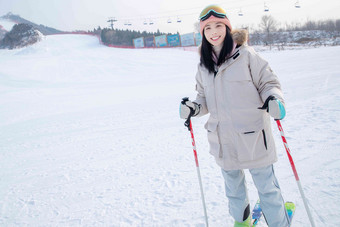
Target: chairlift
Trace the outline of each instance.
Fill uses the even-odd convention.
[[[172,23],[172,20],[169,18],[167,22],[167,23],[171,24],[169,23]]]
[[[241,9],[240,10],[238,13],[238,16],[243,16],[243,13]]]
[[[110,17],[108,21],[106,22],[117,22],[117,19],[114,17]]]
[[[269,8],[266,4],[265,2],[264,4],[264,12],[269,12]]]
[[[143,24],[146,25],[148,24],[146,20],[145,20]]]
[[[181,23],[182,22],[180,18],[178,16],[177,18],[177,23]]]
[[[130,22],[129,21],[127,25],[130,26],[133,24]]]
[[[110,17],[107,22],[111,22],[112,23],[117,22],[117,19],[114,17]]]
[[[152,20],[150,20],[149,25],[153,25],[154,24]]]
[[[300,0],[296,1],[295,6],[295,8],[301,8],[299,1]]]

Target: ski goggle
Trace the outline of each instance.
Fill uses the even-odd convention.
[[[222,8],[219,6],[215,5],[211,5],[209,6],[208,6],[204,9],[202,11],[199,17],[200,20],[203,21],[207,19],[212,15],[216,16],[214,17],[222,18],[226,17],[226,11]]]

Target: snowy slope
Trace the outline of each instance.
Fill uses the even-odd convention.
[[[6,19],[0,18],[0,26],[4,29],[8,31],[10,31],[15,24],[15,23],[11,21]]]
[[[101,46],[95,37],[76,35],[47,36],[45,40],[33,46],[17,50],[0,50],[0,226],[204,226],[204,218],[189,133],[178,116],[179,102],[183,96],[195,97],[194,79],[198,57],[196,53],[173,49],[118,49]],[[262,56],[269,60],[274,71],[279,75],[286,98],[287,118],[282,122],[306,195],[309,199],[312,212],[318,226],[337,226],[340,221],[338,209],[340,202],[339,190],[340,184],[339,128],[340,82],[340,47],[275,52],[261,52]],[[194,128],[206,199],[210,226],[232,226],[233,220],[229,215],[220,170],[208,152],[208,145],[203,125],[207,117],[193,119]],[[276,127],[273,123],[280,160],[275,166],[285,200],[293,201],[298,205],[293,226],[309,226],[306,213]],[[252,207],[257,199],[256,190],[249,175],[247,177]]]

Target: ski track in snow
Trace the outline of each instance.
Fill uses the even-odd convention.
[[[96,38],[82,35],[58,35],[49,37],[34,46],[16,50],[0,50],[0,226],[188,226],[201,227],[205,225],[190,135],[178,115],[178,105],[183,96],[195,97],[195,76],[198,60],[197,53],[174,49],[118,49],[101,46]],[[287,116],[282,123],[304,190],[317,226],[337,226],[340,221],[338,213],[340,178],[339,134],[340,90],[340,47],[325,47],[325,48],[259,53],[267,60],[281,81],[286,100]],[[224,195],[223,181],[220,170],[208,152],[208,144],[203,126],[206,120],[208,116],[193,119],[193,124],[210,226],[233,226],[233,220],[228,213],[228,203]],[[292,226],[310,226],[286,153],[274,121],[273,127],[279,158],[275,168],[285,200],[295,202],[297,207]],[[246,171],[250,199],[252,208],[257,199],[257,193],[250,176]],[[265,226],[263,222],[258,225]]]

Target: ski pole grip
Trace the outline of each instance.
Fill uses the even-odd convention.
[[[188,97],[184,97],[183,99],[182,97],[182,104],[183,104],[187,101],[189,101],[189,98]]]
[[[192,116],[193,116],[195,112],[193,108],[189,107],[190,111],[190,113],[187,119],[184,124],[188,129],[189,131],[191,130],[190,127],[190,121]],[[189,99],[188,97],[184,97],[183,99],[182,97],[182,102],[181,102],[184,106],[186,102],[190,100]]]

